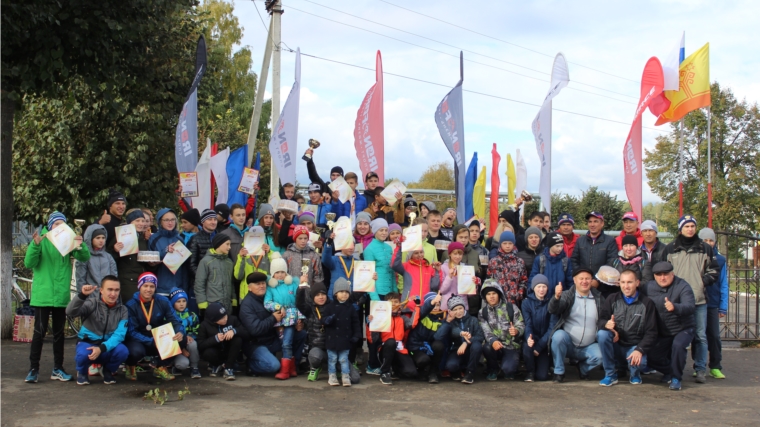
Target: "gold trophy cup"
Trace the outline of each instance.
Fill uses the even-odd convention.
[[[309,139],[308,143],[310,148],[306,150],[308,151],[301,157],[304,161],[308,161],[312,159],[312,155],[309,151],[310,150],[312,151],[317,148],[321,145],[319,141],[315,139]]]
[[[306,259],[304,259],[302,260],[302,264],[301,271],[302,275],[307,275],[309,271],[309,266],[310,260]]]
[[[415,220],[417,215],[415,214],[417,213],[413,212],[409,214],[409,225],[410,227],[414,225],[414,220]]]
[[[334,222],[335,217],[336,219],[336,214],[334,213],[328,213],[324,215],[327,220],[327,222],[326,224],[329,229],[332,230],[335,223]]]

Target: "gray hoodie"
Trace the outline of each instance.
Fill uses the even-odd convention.
[[[94,231],[101,228],[106,234],[106,242],[108,239],[107,230],[101,225],[96,223],[89,226],[86,230],[83,236],[83,241],[87,246],[90,252],[90,259],[84,263],[76,260],[76,279],[77,291],[81,291],[82,287],[86,284],[97,286],[99,287],[102,279],[108,275],[118,276],[117,266],[115,261],[111,255],[105,250],[105,246],[99,250],[95,250],[92,245],[92,236]]]

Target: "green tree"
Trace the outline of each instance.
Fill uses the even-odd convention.
[[[600,212],[605,217],[605,230],[622,230],[622,217],[625,212],[626,202],[618,200],[617,197],[608,192],[601,191],[595,186],[590,186],[588,190],[583,192],[578,204],[579,216],[576,220],[576,228],[580,224],[585,225],[585,215],[592,211]]]
[[[408,183],[407,188],[422,189],[447,190],[452,190],[455,188],[454,179],[454,170],[452,164],[448,162],[441,162],[429,166],[423,173],[418,181]]]

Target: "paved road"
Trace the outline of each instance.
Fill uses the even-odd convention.
[[[415,381],[398,381],[392,386],[382,386],[376,377],[364,376],[363,383],[350,388],[327,386],[325,375],[318,383],[309,383],[304,376],[283,382],[268,378],[241,377],[232,383],[209,377],[198,380],[183,377],[161,385],[146,373],[136,382],[127,382],[119,375],[117,385],[109,386],[94,382],[88,386],[51,381],[43,374],[39,384],[22,383],[28,367],[28,344],[2,341],[1,409],[3,426],[196,426],[236,425],[361,426],[444,426],[453,425],[494,426],[513,425],[626,426],[663,425],[756,426],[760,415],[760,350],[731,348],[724,351],[725,380],[708,379],[708,384],[698,385],[687,379],[682,392],[672,392],[650,375],[643,385],[634,387],[627,383],[608,388],[598,387],[601,372],[595,371],[590,382],[579,382],[571,367],[565,384],[508,381],[488,382],[480,375],[472,386],[447,381],[435,386]],[[173,402],[161,407],[141,400],[145,392],[158,386],[175,392],[188,385],[192,393],[183,402]],[[45,375],[52,362],[51,341],[46,341],[42,363]],[[66,367],[73,372],[74,340],[69,340],[66,347]]]

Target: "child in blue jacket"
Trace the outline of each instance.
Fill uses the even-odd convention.
[[[551,296],[547,296],[549,279],[544,274],[536,274],[531,283],[531,291],[522,304],[522,311],[525,327],[524,335],[525,339],[522,348],[526,372],[525,382],[531,382],[535,380],[543,381],[548,380],[549,365],[551,361],[548,351],[548,343],[558,318],[548,312],[548,306]]]

